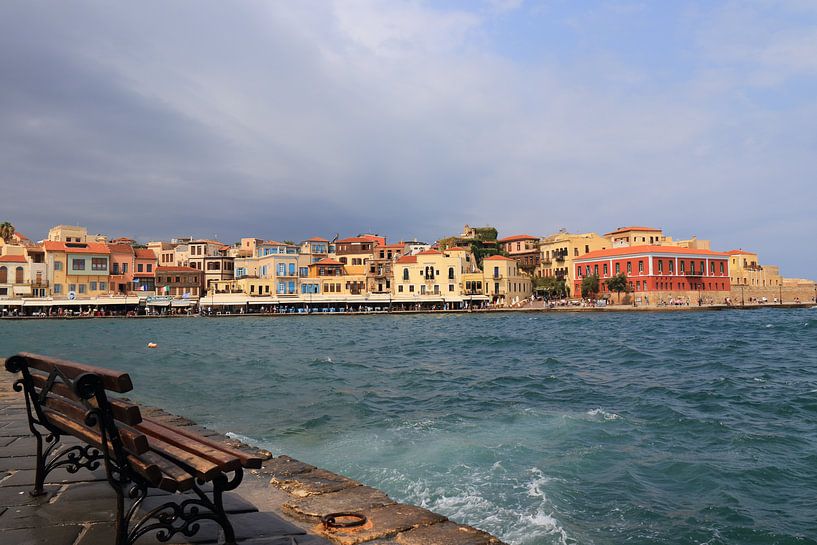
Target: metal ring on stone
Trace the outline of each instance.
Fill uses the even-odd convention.
[[[364,514],[349,512],[340,512],[324,515],[321,519],[325,528],[352,528],[362,526],[367,523],[367,518]],[[346,521],[340,521],[337,519],[353,519]]]

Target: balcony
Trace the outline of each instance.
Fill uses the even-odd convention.
[[[552,264],[552,260],[550,258],[546,258],[541,260],[541,264],[546,266],[550,266]]]
[[[565,255],[560,254],[555,256],[554,257],[555,261],[560,262],[564,262],[566,257]]]

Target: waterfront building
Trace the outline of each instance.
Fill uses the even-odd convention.
[[[376,294],[392,293],[394,266],[395,261],[401,257],[406,253],[406,243],[402,243],[379,245],[374,248],[373,255],[368,265],[366,272],[366,292]]]
[[[334,245],[331,245],[329,240],[319,237],[313,237],[301,243],[299,249],[298,253],[305,256],[309,256],[309,262],[314,263],[323,259],[329,257],[330,253],[334,253]]]
[[[345,265],[360,267],[360,270],[348,271],[353,274],[365,273],[364,267],[373,258],[375,247],[385,245],[385,238],[374,235],[360,235],[360,236],[337,240],[335,243],[335,256],[338,261]]]
[[[203,283],[204,273],[202,270],[190,267],[180,266],[160,266],[156,268],[155,279],[155,283],[157,294],[171,296],[175,298],[196,298],[202,295],[201,287]]]
[[[604,237],[610,240],[611,246],[613,248],[644,245],[662,245],[672,239],[665,236],[661,229],[639,226],[628,226],[626,227],[620,227],[613,231],[605,234]]]
[[[111,253],[106,243],[94,242],[76,242],[75,233],[71,232],[72,242],[55,241],[49,240],[43,242],[44,257],[50,290],[50,295],[59,299],[83,299],[108,294],[110,290],[108,283],[110,271],[109,266]]]
[[[159,266],[173,266],[176,264],[175,251],[176,244],[170,242],[160,241],[151,241],[145,246],[155,254]]]
[[[132,246],[127,244],[119,244],[109,243],[107,246],[110,252],[110,274],[109,278],[110,292],[122,295],[127,294],[133,291],[134,270],[135,260],[134,251]]]
[[[611,293],[604,282],[608,279],[619,274],[626,275],[632,295],[643,304],[658,304],[671,298],[686,298],[694,302],[705,297],[721,304],[730,293],[729,254],[710,250],[652,245],[624,246],[590,252],[574,260],[574,277],[573,292],[576,297],[582,297],[581,284],[584,277],[594,275],[599,276],[600,292],[603,296]]]
[[[539,249],[539,237],[527,235],[515,235],[497,240],[500,249],[509,255],[508,256],[516,261],[520,269],[530,276],[534,276],[537,272],[541,261],[541,253]]]
[[[783,280],[781,276],[779,266],[761,265],[757,253],[738,249],[729,251],[730,271],[730,279],[733,286],[770,287],[777,287],[783,285]]]
[[[423,251],[415,255],[404,255],[396,260],[394,267],[395,296],[399,299],[430,300],[439,301],[443,303],[462,302],[466,291],[465,276],[479,272],[474,257],[469,248],[453,247],[444,252],[432,249]],[[482,295],[482,293],[471,293],[471,295]]]
[[[595,233],[572,234],[563,230],[556,234],[543,238],[540,242],[539,248],[540,256],[540,264],[537,276],[544,277],[552,277],[565,282],[566,290],[570,291],[574,283],[574,260],[591,252],[611,248],[611,242],[608,238],[602,237]]]
[[[152,250],[145,248],[135,248],[134,253],[135,265],[133,290],[141,294],[149,294],[156,291],[155,282],[155,275],[158,264],[157,256]]]
[[[0,299],[14,299],[29,296],[31,296],[31,288],[30,269],[26,255],[23,253],[17,253],[13,250],[23,247],[15,247],[10,245],[2,246],[3,253],[0,256]]]
[[[49,230],[47,240],[55,242],[78,243],[86,243],[88,237],[86,228],[80,226],[58,225],[53,227]]]
[[[494,255],[484,258],[483,263],[483,278],[485,289],[485,294],[489,296],[493,304],[508,305],[517,303],[523,299],[530,297],[532,293],[532,279],[521,271],[516,260],[511,258],[499,255]]]

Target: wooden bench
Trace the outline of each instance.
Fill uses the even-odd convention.
[[[108,395],[128,393],[133,387],[130,377],[125,373],[30,353],[20,353],[5,360],[5,367],[9,372],[23,374],[14,384],[14,390],[24,392],[28,413],[29,426],[36,440],[36,468],[33,495],[43,494],[45,478],[53,469],[64,468],[73,473],[82,468],[93,470],[103,465],[108,481],[116,493],[116,545],[130,545],[147,533],[154,533],[158,541],[166,541],[179,533],[191,538],[200,528],[199,521],[212,520],[222,528],[227,543],[235,544],[235,534],[223,507],[223,493],[236,488],[242,480],[244,468],[260,468],[263,459],[229,447],[190,431],[142,417],[139,406]],[[139,509],[151,487],[174,493],[187,493],[166,496],[172,500],[149,510]],[[63,434],[81,439],[83,445],[65,446],[59,442]],[[208,483],[212,488],[211,495],[204,489]]]

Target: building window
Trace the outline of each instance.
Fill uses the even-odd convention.
[[[630,275],[632,274],[632,263],[628,261],[627,264],[627,274]]]
[[[299,275],[302,277],[307,277],[308,275],[308,267],[300,267],[299,271]]]
[[[643,274],[644,270],[644,264],[642,260],[641,259],[638,263],[638,272],[641,274]]]
[[[142,273],[140,272],[144,272],[143,269],[143,264],[139,263],[141,264],[137,264],[137,272]]]
[[[668,270],[669,274],[674,274],[674,261],[670,260],[668,262]]]
[[[85,261],[84,259],[80,259],[74,258],[72,262],[72,270],[79,271],[84,271],[85,269]]]
[[[54,287],[54,293],[57,294],[61,294],[62,292],[62,285],[60,284],[55,284]]]
[[[603,267],[603,273],[606,278],[609,274],[608,264],[604,264]]]
[[[615,266],[615,272],[617,275],[620,274],[620,263],[616,263]]]
[[[720,274],[723,275],[724,273],[724,263],[722,262],[720,262]]]
[[[680,260],[679,271],[681,274],[685,274],[685,262]]]
[[[449,267],[448,276],[449,279],[454,279],[455,277],[454,267]]]
[[[409,292],[413,292],[415,291],[414,289],[414,285],[409,285]]]
[[[68,291],[71,292],[76,292],[76,284],[69,284],[68,287]]]
[[[147,271],[148,273],[152,273],[153,272],[152,268],[152,264],[147,264]]]
[[[61,271],[62,269],[62,262],[60,261],[54,261],[54,262],[53,266],[55,271]]]
[[[103,258],[101,259],[96,258],[92,259],[95,261],[99,261],[103,262],[101,268],[94,268],[94,270],[107,270],[107,260]],[[128,270],[128,263],[122,263],[122,274],[127,274]],[[98,264],[94,264],[93,267],[99,266]]]
[[[108,271],[108,262],[107,258],[92,258],[92,263],[91,263],[93,271]],[[123,273],[128,271],[126,262],[123,266]]]
[[[91,281],[90,284],[90,291],[97,291],[97,282]]]
[[[409,279],[409,272],[408,268],[404,268],[403,271],[403,277],[402,275],[403,281],[408,281]]]
[[[79,293],[82,294],[86,293],[86,284],[79,284]]]
[[[658,260],[657,263],[657,269],[659,274],[662,274],[663,272],[663,262],[662,260]]]
[[[99,282],[99,290],[101,291],[105,291],[107,288],[107,283],[105,282]]]

